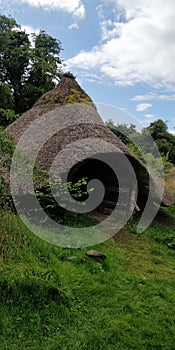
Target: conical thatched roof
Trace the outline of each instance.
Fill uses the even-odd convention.
[[[41,168],[48,170],[57,154],[66,147],[68,151],[65,158],[64,153],[59,161],[59,171],[64,172],[72,166],[86,158],[92,157],[95,149],[96,153],[103,154],[113,153],[115,160],[117,146],[118,150],[118,154],[124,153],[127,157],[135,170],[139,186],[139,196],[144,198],[145,202],[149,191],[149,182],[150,178],[149,173],[144,165],[103,123],[92,101],[89,97],[82,89],[70,73],[65,73],[60,82],[56,88],[48,92],[39,99],[32,108],[24,114],[6,129],[15,137],[17,143],[26,130],[31,128],[28,139],[26,141],[26,148],[29,148],[35,132],[35,126],[32,130],[32,125],[36,123],[36,130],[42,120],[40,131],[40,138],[46,140],[39,146],[39,150],[36,161]],[[151,191],[152,200],[156,202],[159,201],[159,194],[161,193],[162,185],[161,181],[155,177],[151,179],[153,185]],[[165,189],[163,197],[162,204],[166,206],[173,204],[174,200],[169,192]],[[51,132],[51,136],[46,137],[47,124]],[[32,143],[33,150],[38,148],[38,141]],[[84,140],[84,147],[77,144],[78,140]],[[56,120],[60,126],[60,130],[56,127],[54,131]],[[116,163],[120,159],[116,157]],[[103,145],[100,143],[103,139]]]
[[[65,73],[62,77],[57,87],[46,93],[36,102],[32,108],[22,115],[22,116],[9,126],[8,125],[7,130],[11,132],[15,137],[18,140],[21,135],[26,128],[35,120],[46,113],[64,105],[71,103],[93,103],[89,96],[85,93],[76,81],[74,76],[69,73]]]

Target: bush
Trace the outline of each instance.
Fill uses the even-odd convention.
[[[14,211],[14,207],[12,197],[10,191],[9,184],[6,182],[8,181],[4,179],[3,173],[3,169],[7,176],[8,176],[11,162],[11,159],[15,148],[14,141],[13,137],[6,131],[1,128],[0,131],[0,182],[0,209],[9,209]]]
[[[169,161],[168,160],[168,155],[159,157],[154,157],[154,155],[150,153],[146,153],[145,155],[144,153],[144,159],[146,162],[146,164],[150,170],[151,171],[157,176],[163,178],[164,176],[165,171],[171,168],[174,165]]]
[[[6,127],[14,121],[20,116],[16,115],[14,111],[10,109],[6,109],[0,108],[0,123],[1,127]]]
[[[83,206],[85,204],[83,201],[87,196],[88,194],[85,188],[87,184],[87,178],[84,177],[74,184],[71,182],[64,183],[60,177],[57,177],[52,183],[52,191],[51,190],[50,182],[46,181],[44,182],[44,186],[42,186],[42,189],[36,191],[37,198],[40,204],[44,210],[50,217],[59,222],[62,222],[64,219],[65,213],[69,211],[66,210],[68,204],[71,205],[71,211],[73,212],[75,211],[74,206],[74,200],[81,201]],[[68,198],[68,192],[71,195]],[[94,189],[90,189],[91,192]],[[53,191],[54,193],[54,197],[52,192]]]

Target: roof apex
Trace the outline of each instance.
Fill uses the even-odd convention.
[[[66,72],[62,75],[65,77],[67,77],[75,80],[76,79],[76,75],[75,77],[70,71]]]

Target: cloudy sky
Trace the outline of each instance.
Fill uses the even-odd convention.
[[[169,130],[173,130],[175,125],[175,27],[174,23],[175,13],[174,0],[53,0],[0,0],[1,14],[10,15],[29,32],[37,32],[42,29],[52,36],[61,40],[63,49],[62,56],[66,65],[65,70],[71,70],[77,77],[78,81],[95,102],[113,105],[133,115],[143,126],[147,126],[153,121],[159,118],[167,121]]]

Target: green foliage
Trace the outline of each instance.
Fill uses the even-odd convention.
[[[109,120],[106,124],[113,133],[134,153],[144,162],[143,149],[143,145],[145,144],[145,140],[143,134],[140,132],[136,130],[136,126],[133,124],[132,123],[128,125],[129,124],[117,124],[116,126],[112,120]]]
[[[61,67],[62,61],[60,57],[61,46],[61,42],[57,39],[53,38],[43,31],[39,31],[41,32],[37,35],[33,35],[34,47],[32,50],[31,55],[32,66],[30,70],[27,82],[24,86],[25,90],[29,87],[30,88],[29,97],[33,87],[32,95],[34,96],[35,101],[30,102],[30,104],[27,108],[31,107],[32,104],[41,96],[46,92],[50,90],[55,87],[58,82],[61,75]]]
[[[14,108],[14,98],[11,89],[9,85],[5,83],[0,83],[0,103],[1,109],[9,110],[13,110]]]
[[[4,109],[0,108],[0,126],[5,128],[6,127],[18,118],[18,114],[17,116],[14,111],[9,109]]]
[[[64,183],[60,177],[56,178],[54,180],[50,182],[46,180],[42,183],[42,188],[36,191],[37,198],[40,204],[46,213],[55,220],[63,223],[64,219],[68,220],[64,218],[64,214],[67,212],[62,209],[66,209],[67,205],[69,205],[69,209],[73,212],[75,211],[74,206],[74,200],[82,201],[81,204],[84,205],[82,200],[89,194],[85,190],[87,183],[87,178],[83,178],[75,183],[70,182]],[[94,189],[90,189],[91,192]],[[53,195],[54,192],[54,197]]]
[[[151,123],[149,127],[145,129],[151,134],[151,135],[156,143],[160,152],[162,156],[166,156],[168,153],[168,160],[175,164],[175,136],[169,133],[168,130],[167,124],[160,119],[159,119],[156,121]]]
[[[141,160],[144,164],[145,162],[145,155],[142,150],[142,149],[137,147],[134,143],[131,142],[127,144],[127,147]]]
[[[128,125],[129,124],[119,124],[115,125],[113,121],[110,118],[106,123],[107,127],[120,139],[121,139],[121,141],[127,145],[128,145],[132,144],[131,137],[132,139],[133,135],[137,135],[138,133],[136,130],[136,126],[133,124],[132,123]]]
[[[166,131],[167,133],[168,128],[166,122],[164,122],[160,119],[158,119],[158,120],[151,123],[150,123],[149,127],[146,128],[150,133],[154,139],[163,138],[164,138]]]
[[[172,207],[164,208],[164,210],[170,214],[170,215],[175,217],[175,205],[170,206]]]
[[[31,107],[40,96],[54,87],[59,78],[62,70],[60,69],[62,61],[60,57],[61,43],[44,32],[43,30],[37,35],[33,34],[33,41],[32,45],[29,36],[26,32],[22,30],[20,26],[15,20],[4,16],[0,16],[0,53],[1,57],[0,68],[0,90],[1,94],[0,101],[0,108],[5,109],[14,109],[15,113],[18,114],[22,113]]]
[[[1,164],[4,166],[9,167],[11,162],[11,158],[13,154],[15,148],[14,139],[12,135],[1,127],[0,128],[0,154]]]
[[[158,120],[152,123],[151,123],[149,127],[145,128],[141,131],[137,131],[135,125],[131,124],[130,125],[124,124],[119,124],[116,126],[112,120],[108,120],[107,125],[111,131],[124,142],[131,151],[136,154],[138,158],[148,165],[158,176],[162,177],[163,173],[162,164],[164,165],[165,171],[169,169],[175,161],[175,137],[167,131],[167,125],[162,120]]]
[[[0,211],[3,210],[15,211],[14,210],[13,202],[9,186],[1,174],[0,172]]]
[[[151,153],[147,153],[145,154],[144,155],[144,159],[148,167],[153,173],[159,177],[163,178],[164,176],[164,171],[170,169],[173,165],[168,160],[168,155],[164,157],[164,156],[157,158]]]
[[[7,172],[10,167],[11,162],[11,158],[13,154],[15,146],[14,143],[13,137],[6,131],[1,128],[0,129],[0,209],[8,209],[12,210],[13,208],[13,203],[10,190],[9,185],[5,179],[4,178],[4,170],[5,172],[5,178],[7,178]]]
[[[114,350],[118,349],[127,350],[157,349],[168,350],[174,350],[175,324],[174,266],[175,250],[167,244],[167,240],[174,239],[174,228],[166,228],[151,227],[141,235],[131,232],[128,227],[125,233],[130,243],[122,244],[116,240],[110,240],[94,248],[106,254],[107,258],[102,262],[97,262],[85,256],[88,249],[67,249],[56,247],[45,242],[36,237],[26,228],[18,217],[4,213],[1,217],[1,224],[0,246],[1,252],[1,269],[0,282],[1,294],[0,325],[1,349],[22,350],[55,350],[59,349],[68,350],[72,349],[77,350],[84,349],[97,350]]]

